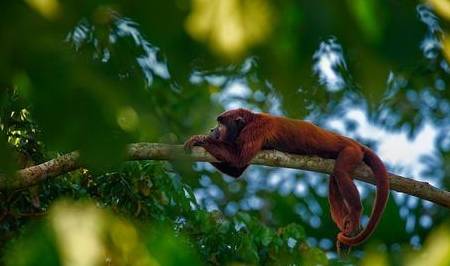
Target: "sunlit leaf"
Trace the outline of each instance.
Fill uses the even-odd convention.
[[[431,265],[442,266],[449,265],[450,261],[450,230],[447,225],[442,225],[431,233],[427,238],[425,242],[423,250],[416,255],[411,257],[407,265],[413,266],[425,265]]]
[[[58,0],[25,0],[25,2],[29,4],[32,8],[39,12],[42,15],[49,19],[53,19],[57,17],[60,14],[61,10]]]
[[[448,0],[428,0],[428,1],[437,13],[442,16],[448,20],[450,20],[450,1]]]
[[[239,0],[216,0],[212,1],[204,0],[192,0],[192,14],[187,18],[186,25],[187,32],[195,39],[207,43],[213,51],[223,55],[233,57],[240,56],[253,46],[265,40],[270,32],[274,21],[274,14],[266,0],[243,1]]]

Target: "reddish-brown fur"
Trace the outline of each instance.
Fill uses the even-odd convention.
[[[185,144],[185,148],[189,150],[194,146],[202,146],[217,159],[222,162],[212,164],[221,171],[235,177],[239,177],[249,164],[252,159],[260,150],[273,149],[294,154],[317,155],[326,158],[336,159],[334,170],[330,176],[329,189],[329,200],[331,215],[341,232],[337,236],[339,250],[339,243],[351,246],[359,244],[368,238],[380,220],[389,196],[389,183],[386,170],[382,162],[376,154],[367,147],[351,139],[323,129],[309,122],[270,115],[262,113],[254,113],[244,109],[237,109],[222,113],[218,118],[218,126],[208,135],[199,135],[191,137]],[[370,219],[365,229],[361,231],[359,222],[362,211],[362,207],[358,191],[352,179],[351,174],[355,167],[364,161],[372,170],[376,178],[377,193]]]

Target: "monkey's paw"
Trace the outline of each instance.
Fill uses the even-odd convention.
[[[184,149],[186,153],[191,153],[194,146],[200,146],[204,145],[206,140],[207,136],[203,135],[195,135],[188,139],[184,144]]]

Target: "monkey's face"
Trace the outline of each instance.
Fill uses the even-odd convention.
[[[217,117],[218,124],[215,128],[211,129],[210,135],[209,136],[217,140],[227,142],[235,142],[243,128],[244,128],[246,124],[244,120],[241,116],[237,116],[232,113],[227,112]]]
[[[226,135],[227,137],[227,130],[225,126],[219,123],[216,127],[211,129],[210,132],[209,136],[217,140],[224,141],[225,137]]]

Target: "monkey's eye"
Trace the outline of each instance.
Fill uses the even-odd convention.
[[[210,132],[213,132],[214,130],[214,128],[212,128],[211,127]]]
[[[224,118],[223,116],[219,116],[218,115],[217,120],[219,123],[223,122]]]

